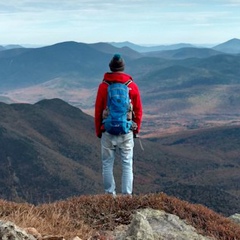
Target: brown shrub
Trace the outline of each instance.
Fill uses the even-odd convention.
[[[132,197],[118,195],[115,199],[109,195],[102,195],[73,197],[65,200],[47,204],[43,204],[36,206],[29,204],[19,204],[0,200],[0,218],[12,221],[21,227],[34,227],[43,235],[60,235],[65,237],[66,239],[78,236],[83,239],[90,239],[91,236],[97,236],[97,232],[113,230],[117,226],[123,224],[130,224],[132,215],[136,210],[144,208],[150,208],[162,210],[176,215],[185,220],[195,227],[201,234],[214,237],[220,240],[238,240],[240,235],[240,226],[234,223],[230,220],[201,205],[192,204],[167,195],[163,193],[158,194],[136,195]]]

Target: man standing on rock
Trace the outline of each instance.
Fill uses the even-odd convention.
[[[134,142],[133,138],[137,136],[140,130],[142,117],[142,105],[139,90],[137,84],[133,81],[132,77],[124,72],[125,63],[120,54],[115,54],[109,64],[111,72],[104,73],[104,79],[100,84],[98,90],[95,105],[95,128],[97,137],[101,138],[101,147],[102,169],[104,189],[106,193],[116,195],[116,189],[113,170],[116,149],[119,148],[122,164],[122,180],[121,182],[122,194],[131,195],[133,190],[133,152]]]

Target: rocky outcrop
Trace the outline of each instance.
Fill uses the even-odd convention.
[[[160,210],[155,210],[148,208],[150,209],[143,209],[138,211],[134,214],[131,222],[129,226],[123,225],[116,228],[114,232],[108,233],[109,238],[105,239],[124,240],[190,240],[216,240],[213,238],[207,237],[202,235],[198,233],[194,227],[188,224],[177,216]],[[7,240],[11,239],[18,240],[64,240],[64,238],[60,236],[42,236],[38,233],[36,229],[30,228],[21,229],[15,225],[11,222],[0,221],[0,240]],[[240,214],[235,214],[228,218],[240,224]],[[81,240],[78,236],[70,240]]]
[[[115,232],[115,236],[117,240],[143,240],[141,239],[150,240],[209,240],[213,240],[214,238],[205,237],[197,233],[196,229],[182,220],[178,217],[174,215],[167,213],[163,211],[150,209],[144,209],[140,210],[134,214],[131,224],[129,225],[127,229],[124,233],[117,230]]]
[[[0,220],[0,239],[3,240],[7,240],[11,239],[18,240],[37,240],[36,238],[31,235],[26,233],[27,232],[18,227],[13,223],[8,221],[9,222],[7,222]]]
[[[230,216],[229,218],[235,222],[239,224],[240,224],[240,214],[236,213],[236,214]]]

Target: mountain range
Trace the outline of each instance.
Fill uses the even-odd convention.
[[[20,202],[24,201],[35,203],[49,202],[75,196],[103,193],[100,153],[100,141],[95,135],[93,117],[86,114],[79,109],[59,99],[41,100],[34,104],[27,104],[21,103],[9,104],[1,103],[0,130],[0,198]],[[236,212],[240,212],[239,201],[240,196],[239,181],[240,161],[239,163],[240,126],[233,126],[204,129],[169,135],[161,138],[142,139],[142,150],[139,139],[135,139],[134,164],[134,194],[138,194],[162,192],[175,196],[193,203],[199,203],[225,215],[230,215]],[[115,174],[119,193],[121,174],[121,163],[117,153]]]
[[[73,42],[65,42],[38,48],[16,48],[0,51],[0,99],[5,103],[18,102],[34,103],[43,99],[60,98],[92,115],[97,88],[103,77],[104,72],[109,71],[108,64],[114,53],[119,52],[124,57],[126,64],[126,72],[132,75],[140,88],[145,113],[142,133],[148,135],[153,132],[159,134],[167,132],[212,126],[223,124],[234,124],[239,122],[239,69],[240,57],[239,52],[240,40],[235,38],[211,48],[189,47],[180,44],[178,49],[159,51],[152,51],[151,46],[148,52],[138,52],[130,48],[133,44],[126,43],[123,47],[119,48],[109,43],[99,43],[89,44]],[[230,54],[223,51],[231,48],[234,53]]]

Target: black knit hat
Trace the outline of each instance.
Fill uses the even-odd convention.
[[[120,54],[115,54],[109,64],[110,69],[112,72],[123,71],[124,71],[125,64],[123,59]]]

